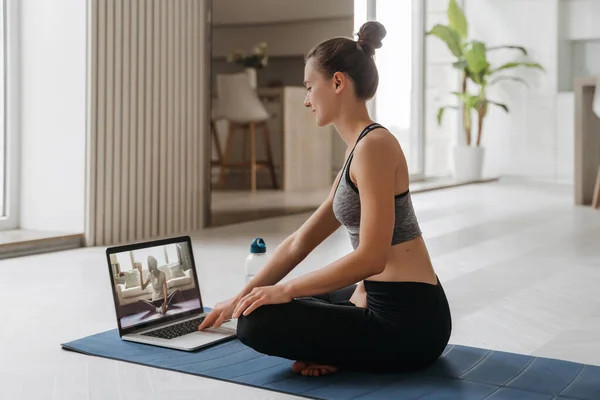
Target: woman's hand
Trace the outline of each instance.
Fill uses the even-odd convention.
[[[259,307],[263,305],[287,303],[291,301],[292,297],[290,296],[282,285],[273,285],[262,287],[254,288],[251,293],[242,298],[237,305],[233,314],[233,318],[239,318],[240,314],[246,316]]]
[[[205,318],[203,322],[199,326],[198,330],[203,330],[209,327],[218,328],[222,323],[231,319],[232,318],[232,314],[239,300],[236,296],[234,298],[218,303]]]

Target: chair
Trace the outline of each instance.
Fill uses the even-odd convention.
[[[269,115],[255,91],[251,86],[245,73],[237,74],[218,74],[216,80],[216,86],[218,98],[218,116],[229,121],[229,130],[224,151],[221,156],[219,184],[224,187],[226,179],[226,169],[234,167],[250,167],[250,185],[252,191],[256,191],[256,173],[258,168],[269,168],[273,187],[278,188],[270,142],[268,124]],[[231,153],[234,133],[244,132],[244,149],[244,160],[240,163],[233,163],[229,160]],[[266,148],[267,161],[256,161],[256,127],[261,127],[264,139],[264,144]],[[249,136],[250,159],[247,163],[245,158],[247,142]]]
[[[591,206],[595,209],[600,208],[600,167],[599,167],[597,175],[593,198]]]

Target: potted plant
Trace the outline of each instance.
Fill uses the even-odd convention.
[[[227,56],[227,62],[234,62],[243,66],[248,77],[252,88],[257,88],[257,83],[256,70],[261,69],[266,67],[268,63],[267,44],[266,42],[261,42],[254,47],[251,54],[247,55],[242,50],[237,50]]]
[[[518,81],[527,85],[526,81],[520,77],[501,75],[504,71],[519,67],[535,68],[540,70],[544,70],[540,64],[533,62],[512,61],[493,67],[488,60],[488,52],[504,49],[517,50],[527,56],[527,50],[520,46],[509,45],[489,47],[483,42],[468,38],[468,25],[464,13],[455,0],[450,0],[447,11],[449,25],[436,24],[427,34],[435,36],[444,42],[456,59],[453,63],[453,67],[461,71],[462,81],[461,92],[451,92],[458,99],[458,105],[447,105],[440,108],[437,115],[437,122],[441,125],[444,112],[447,108],[461,110],[465,139],[465,143],[456,145],[453,152],[454,164],[454,172],[456,180],[477,180],[481,178],[484,156],[484,149],[481,145],[481,141],[485,119],[488,113],[489,104],[496,106],[508,113],[507,105],[488,99],[488,89],[499,81],[506,80]],[[477,119],[477,139],[473,142],[473,114]],[[468,91],[472,86],[474,93]]]

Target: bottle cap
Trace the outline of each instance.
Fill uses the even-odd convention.
[[[266,245],[263,239],[261,238],[255,238],[252,243],[250,247],[250,252],[253,253],[265,253],[266,251]]]

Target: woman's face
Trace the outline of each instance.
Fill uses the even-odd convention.
[[[338,113],[339,101],[336,91],[335,83],[333,78],[328,79],[317,69],[313,63],[312,57],[305,63],[304,82],[307,90],[304,105],[310,109],[315,117],[317,126],[326,126],[332,123]]]
[[[157,267],[157,263],[155,259],[153,257],[149,257],[148,260],[148,268],[151,274],[156,275],[159,271]]]

